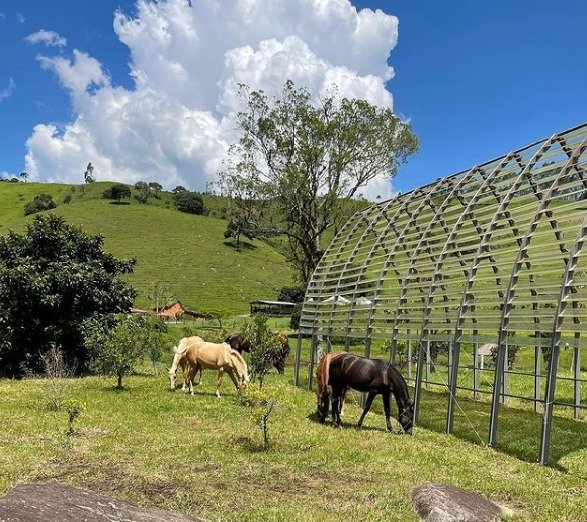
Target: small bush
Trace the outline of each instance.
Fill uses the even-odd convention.
[[[186,213],[198,215],[202,215],[206,213],[206,211],[201,194],[194,192],[178,192],[174,194],[174,206],[180,211]]]
[[[297,303],[294,307],[293,311],[291,316],[289,325],[291,329],[296,330],[298,330],[300,326],[301,317],[301,313],[303,305],[303,303]]]
[[[269,431],[269,418],[274,412],[278,405],[278,397],[282,396],[278,389],[274,388],[264,390],[253,388],[248,388],[241,396],[241,402],[250,408],[251,417],[255,425],[259,427],[262,433],[262,442],[261,449],[265,451],[270,448]]]
[[[131,188],[127,185],[118,183],[113,185],[104,191],[102,195],[103,199],[110,199],[114,201],[118,202],[122,199],[131,197]]]
[[[46,354],[42,356],[47,386],[46,393],[50,408],[56,411],[60,411],[68,392],[69,382],[67,379],[73,376],[75,372],[75,368],[67,364],[63,356],[63,353],[54,343]]]
[[[302,303],[304,299],[305,293],[305,288],[301,286],[285,286],[280,289],[277,299],[279,301],[284,301],[296,303]]]
[[[34,197],[33,201],[26,204],[24,208],[24,212],[25,216],[28,215],[56,208],[56,204],[53,199],[51,195],[43,193]]]

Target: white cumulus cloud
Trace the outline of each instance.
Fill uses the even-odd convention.
[[[379,106],[392,106],[392,97],[384,83],[394,75],[386,61],[397,40],[397,18],[379,11],[358,10],[347,0],[195,0],[191,3],[186,0],[138,0],[133,17],[119,11],[114,14],[114,29],[120,41],[128,47],[133,89],[114,86],[102,63],[81,50],[74,50],[71,56],[38,56],[41,66],[54,72],[70,95],[75,119],[61,128],[47,124],[37,124],[27,142],[26,168],[32,179],[79,182],[89,160],[93,163],[98,179],[115,179],[130,182],[139,180],[158,181],[168,188],[181,184],[199,190],[215,178],[229,145],[234,139],[234,113],[238,108],[237,83],[247,83],[251,88],[269,91],[281,88],[287,78],[317,94],[327,93],[335,84],[341,96],[364,98]],[[364,190],[365,195],[388,196],[391,188],[388,182]]]
[[[47,46],[65,47],[67,44],[67,40],[54,31],[49,31],[42,29],[34,33],[32,33],[25,37],[25,41],[31,44],[43,43]]]

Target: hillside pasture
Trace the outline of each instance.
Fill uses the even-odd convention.
[[[543,467],[523,457],[535,453],[537,440],[530,434],[540,426],[540,417],[526,410],[504,407],[500,425],[500,447],[496,450],[480,444],[475,432],[485,429],[489,415],[485,404],[464,399],[459,403],[468,421],[459,423],[454,437],[443,434],[445,396],[425,391],[423,398],[422,420],[412,437],[386,433],[381,401],[377,398],[361,432],[353,428],[359,416],[358,394],[350,393],[341,430],[315,422],[315,394],[291,385],[291,369],[282,377],[270,373],[265,386],[278,388],[283,401],[270,421],[270,451],[260,451],[261,434],[233,389],[227,386],[219,400],[214,395],[215,372],[204,372],[204,383],[196,388],[194,397],[168,390],[168,379],[164,370],[158,376],[138,375],[129,378],[124,392],[114,391],[112,379],[94,377],[71,380],[70,396],[85,407],[73,437],[66,437],[67,413],[47,409],[44,380],[0,381],[0,424],[4,427],[0,440],[0,494],[19,482],[54,480],[146,506],[157,506],[215,520],[258,521],[363,521],[418,520],[410,505],[410,489],[426,481],[448,482],[482,494],[517,511],[516,521],[581,521],[587,517],[587,433],[585,423],[556,418],[553,447],[565,449],[556,453],[556,466]]]
[[[29,218],[23,216],[24,204],[38,194],[44,192],[52,194],[58,206],[53,212],[64,217],[67,221],[81,226],[87,233],[104,235],[106,250],[121,258],[137,257],[138,262],[134,273],[128,276],[128,281],[140,291],[135,306],[145,308],[154,305],[148,294],[156,282],[163,282],[173,297],[182,301],[188,308],[225,315],[248,313],[250,301],[256,299],[275,299],[280,288],[292,284],[293,271],[279,252],[263,241],[245,244],[245,248],[239,249],[225,242],[223,235],[227,222],[214,217],[185,214],[174,210],[170,193],[161,193],[161,199],[151,198],[145,206],[131,199],[130,204],[114,204],[101,198],[101,194],[111,183],[99,182],[76,187],[71,204],[62,204],[63,198],[71,192],[71,185],[24,183],[0,183],[0,234],[7,233],[10,228],[21,232]],[[215,197],[216,207],[220,204]]]

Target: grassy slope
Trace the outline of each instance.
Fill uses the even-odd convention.
[[[446,482],[464,487],[518,510],[518,521],[578,521],[587,519],[587,487],[584,462],[587,458],[587,433],[571,420],[557,420],[553,443],[558,467],[546,468],[529,461],[535,453],[540,416],[505,407],[500,424],[500,450],[480,446],[473,429],[483,433],[487,422],[487,403],[460,401],[468,420],[458,411],[456,436],[443,435],[445,395],[425,393],[421,423],[412,438],[385,433],[381,401],[377,398],[361,432],[352,428],[358,417],[357,394],[350,395],[345,412],[346,427],[339,431],[314,421],[315,399],[313,393],[291,386],[291,370],[283,378],[271,373],[266,386],[281,388],[282,405],[269,423],[274,448],[267,452],[259,452],[260,432],[251,421],[248,410],[239,404],[228,378],[224,382],[222,399],[213,396],[215,374],[208,371],[194,397],[169,392],[165,372],[156,377],[138,376],[128,378],[125,392],[113,391],[113,379],[89,378],[72,380],[70,395],[87,406],[78,423],[78,436],[66,438],[67,413],[49,411],[45,404],[46,383],[42,380],[0,381],[0,425],[4,426],[0,441],[0,494],[18,482],[52,479],[144,505],[161,507],[216,520],[255,521],[375,521],[417,521],[410,505],[410,490],[425,481]]]
[[[106,249],[121,257],[138,257],[136,271],[128,279],[141,291],[136,306],[149,306],[148,292],[156,281],[165,282],[176,297],[189,307],[199,310],[223,310],[230,313],[244,313],[248,311],[248,302],[253,299],[275,299],[279,287],[291,284],[292,272],[280,254],[263,242],[257,241],[249,248],[238,250],[224,243],[223,234],[227,222],[211,217],[184,214],[166,206],[171,204],[171,195],[163,194],[161,200],[151,200],[149,205],[141,205],[133,200],[130,205],[115,205],[99,198],[107,183],[98,183],[85,186],[83,195],[79,186],[70,205],[59,204],[70,189],[68,185],[46,184],[17,184],[1,183],[0,188],[0,233],[5,233],[9,228],[22,229],[25,219],[21,216],[24,203],[40,192],[51,193],[58,205],[54,212],[64,216],[68,221],[81,225],[87,232],[105,236]]]

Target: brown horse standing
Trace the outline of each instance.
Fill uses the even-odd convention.
[[[361,427],[365,416],[369,410],[376,395],[381,394],[383,400],[387,430],[392,431],[391,420],[390,397],[393,392],[398,408],[398,415],[397,419],[405,433],[412,434],[413,418],[413,405],[410,401],[408,388],[406,382],[394,366],[380,359],[370,359],[343,352],[336,352],[325,355],[319,363],[317,369],[318,391],[318,414],[320,422],[324,422],[328,412],[328,385],[332,386],[332,415],[334,426],[341,426],[340,412],[348,387],[368,394],[362,413],[356,427]]]

